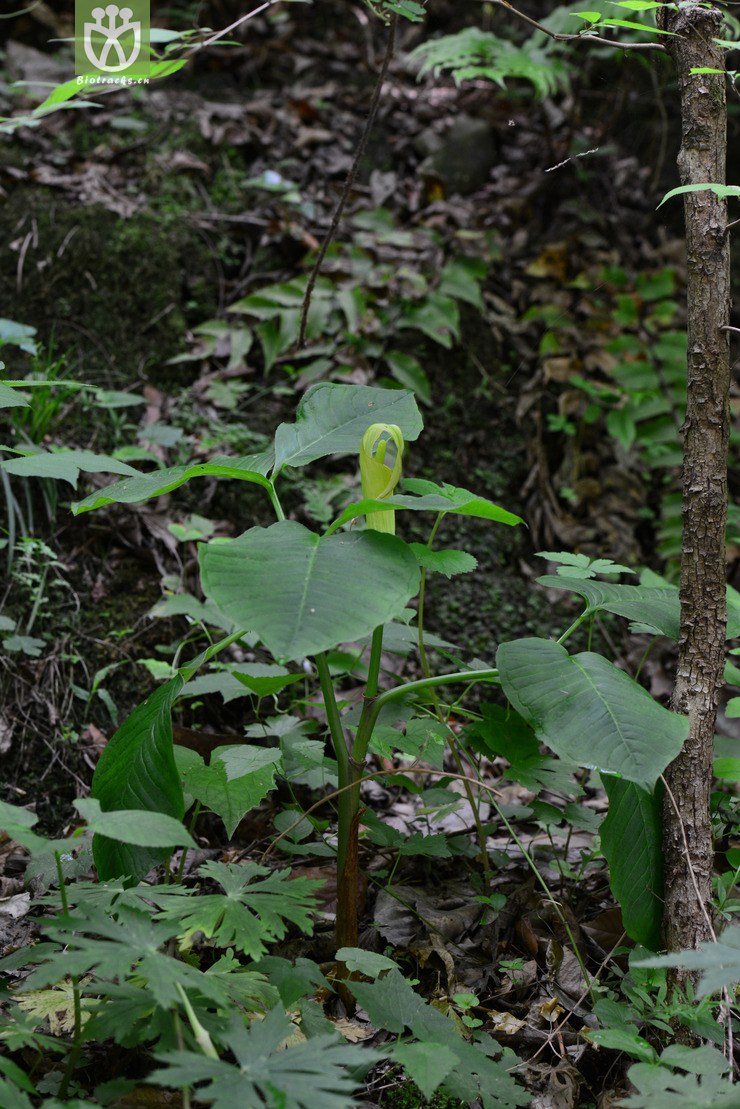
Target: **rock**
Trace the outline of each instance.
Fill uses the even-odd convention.
[[[484,120],[460,114],[443,135],[431,128],[421,133],[416,144],[419,152],[426,155],[420,167],[420,172],[429,186],[441,185],[446,196],[454,194],[467,195],[475,191],[486,182],[497,158],[497,145],[492,127]]]

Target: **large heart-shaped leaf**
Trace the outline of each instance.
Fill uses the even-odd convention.
[[[163,469],[129,478],[98,490],[73,506],[73,513],[78,514],[112,503],[134,503],[147,500],[172,491],[196,477],[209,476],[225,477],[254,482],[268,489],[272,484],[266,476],[273,462],[272,450],[239,458],[219,456],[206,463],[192,463]]]
[[[609,865],[609,879],[612,890],[621,907],[624,927],[631,939],[651,950],[659,949],[663,908],[662,802],[658,790],[649,792],[634,783],[604,775],[602,780],[609,799],[608,815],[600,827],[601,849]]]
[[[265,529],[254,527],[233,541],[209,543],[201,548],[200,559],[204,592],[240,626],[255,631],[277,659],[298,659],[364,636],[399,612],[418,590],[419,570],[414,555],[404,542],[392,535],[368,531],[321,537],[294,521],[283,521]]]
[[[535,731],[539,739],[559,755],[579,764],[621,777],[651,789],[668,764],[677,756],[688,734],[688,720],[658,704],[639,684],[600,655],[586,652],[571,657],[563,646],[549,640],[525,638],[499,646],[496,659],[503,688],[511,703]]]
[[[295,424],[280,424],[275,435],[275,474],[285,466],[301,466],[330,454],[358,454],[362,437],[372,424],[381,422],[398,425],[406,441],[416,440],[423,427],[423,422],[412,393],[405,390],[394,390],[355,385],[344,385],[324,382],[311,387],[306,393],[297,410]]]
[[[132,809],[163,813],[181,821],[184,814],[184,800],[179,774],[174,761],[171,718],[171,707],[183,684],[183,679],[178,675],[160,687],[130,715],[104,748],[93,776],[91,796],[99,801],[104,812],[123,809]],[[93,854],[99,877],[103,880],[125,876],[137,880],[168,855],[168,851],[125,844],[97,834],[93,838]]]

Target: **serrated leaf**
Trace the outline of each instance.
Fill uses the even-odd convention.
[[[350,972],[358,972],[368,977],[376,978],[386,970],[397,970],[397,964],[391,959],[384,955],[358,948],[345,947],[337,950],[336,955],[337,960],[345,964]]]
[[[199,552],[204,593],[242,627],[253,629],[276,658],[283,660],[299,659],[370,634],[374,628],[395,616],[418,591],[419,568],[408,546],[392,535],[369,531],[320,537],[294,521],[283,521],[268,528],[252,528],[234,541],[209,544]]]
[[[589,651],[570,657],[564,647],[550,640],[526,638],[499,646],[496,659],[504,691],[514,707],[552,750],[584,767],[594,768],[651,788],[669,763],[679,752],[688,733],[688,720],[662,707],[640,686],[627,675],[602,657]]]
[[[654,968],[665,967],[682,967],[692,970],[702,970],[701,987],[700,992],[701,996],[720,992],[724,988],[733,989],[736,982],[740,981],[740,925],[729,925],[716,942],[708,942],[702,945],[696,950],[687,950],[675,953],[639,959],[635,965]]]
[[[399,427],[406,441],[416,440],[424,425],[412,393],[402,390],[392,390],[363,386],[334,384],[324,382],[311,387],[300,402],[294,424],[281,423],[275,434],[275,456],[274,471],[277,475],[284,466],[301,466],[331,454],[358,454],[362,437],[371,425],[379,422],[395,424]]]
[[[199,875],[215,881],[225,890],[223,894],[201,894],[196,898],[180,891],[166,897],[157,919],[176,924],[179,935],[187,941],[199,931],[223,947],[233,947],[256,961],[267,954],[267,944],[285,938],[288,921],[307,934],[313,934],[313,915],[316,905],[313,894],[323,883],[303,878],[292,878],[288,870],[270,872],[268,868],[252,864],[229,864],[209,862],[200,867]]]
[[[261,802],[274,786],[275,764],[280,758],[279,750],[225,747],[215,750],[207,766],[197,753],[188,750],[186,756],[178,751],[176,758],[185,791],[222,819],[230,838],[244,816]],[[249,752],[258,752],[266,758],[253,757],[251,768],[245,763],[240,773],[238,769],[230,777],[225,759],[230,752],[238,753],[243,750]]]
[[[269,490],[271,483],[266,476],[273,462],[271,451],[238,458],[216,457],[208,463],[192,463],[158,470],[148,474],[140,474],[128,466],[128,471],[136,476],[100,489],[72,506],[75,515],[114,503],[138,503],[171,492],[196,477],[218,476],[254,482]]]
[[[602,779],[609,801],[609,810],[600,830],[602,852],[609,865],[609,884],[620,906],[625,930],[630,938],[650,950],[656,950],[660,947],[663,901],[662,801],[658,791],[649,792],[632,783],[604,775]]]
[[[222,1038],[236,1059],[236,1065],[223,1060],[214,1060],[192,1052],[172,1051],[157,1057],[164,1067],[148,1077],[148,1081],[157,1085],[188,1088],[195,1083],[207,1083],[198,1089],[199,1097],[217,1109],[264,1105],[268,1109],[346,1109],[353,1104],[352,1094],[357,1084],[351,1070],[375,1061],[376,1056],[364,1048],[356,1048],[345,1043],[337,1044],[334,1036],[321,1035],[304,1042],[283,1047],[294,1035],[294,1028],[282,1008],[276,1008],[262,1021],[254,1021],[248,1029],[237,1015],[233,1017],[229,1030]]]
[[[456,575],[473,571],[478,565],[477,559],[465,551],[452,549],[440,550],[431,549],[424,544],[416,543],[411,543],[410,546],[420,565],[428,571],[440,573],[449,579]]]
[[[396,1044],[393,1049],[393,1057],[396,1062],[400,1063],[426,1099],[431,1098],[439,1086],[459,1061],[457,1054],[445,1044],[416,1042]]]

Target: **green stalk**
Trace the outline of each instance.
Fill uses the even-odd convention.
[[[73,1015],[74,1023],[72,1048],[69,1055],[59,1090],[59,1098],[64,1099],[67,1094],[70,1082],[76,1068],[81,1049],[82,1026],[81,1009],[81,999],[78,977],[73,975],[71,979],[73,1002]],[[56,867],[60,888],[60,899],[63,912],[65,916],[69,916],[69,906],[64,875],[59,852],[54,852]]]
[[[268,494],[278,522],[285,520],[285,515],[281,504],[273,481],[270,481],[268,489]]]
[[[582,613],[581,613],[566,631],[561,635],[557,641],[558,644],[563,644],[577,629],[582,623],[592,615],[591,609],[587,609]]]
[[[338,766],[338,780],[340,788],[347,787],[351,784],[351,762],[350,751],[343,729],[328,664],[325,653],[321,651],[315,658],[327,721]],[[339,794],[338,809],[338,842],[337,870],[340,875],[346,865],[349,831],[352,823],[351,792],[348,790]]]
[[[425,678],[429,678],[431,674],[427,659],[423,633],[424,619],[426,567],[422,567],[421,572],[418,605],[418,617],[417,621],[418,633],[418,647],[422,671]],[[440,513],[436,519],[427,542],[427,549],[431,550],[433,541],[444,514]],[[439,716],[439,708],[436,693],[434,697],[435,706]]]

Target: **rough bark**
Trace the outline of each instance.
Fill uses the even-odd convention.
[[[709,804],[717,700],[722,681],[725,652],[726,598],[725,536],[727,497],[727,459],[729,428],[729,334],[722,328],[729,323],[730,289],[726,203],[707,190],[684,196],[687,252],[688,369],[687,414],[684,426],[683,527],[680,592],[681,630],[678,667],[672,702],[672,709],[689,717],[689,735],[686,746],[665,773],[668,789],[664,806],[665,896],[664,939],[667,949],[694,948],[712,934],[708,908],[711,889],[712,857]],[[675,63],[681,97],[682,139],[678,162],[681,184],[725,183],[726,111],[724,52],[712,40],[720,34],[720,12],[691,2],[676,12],[662,9],[666,29],[677,35],[666,42]],[[690,74],[692,66],[722,69],[722,74]]]

